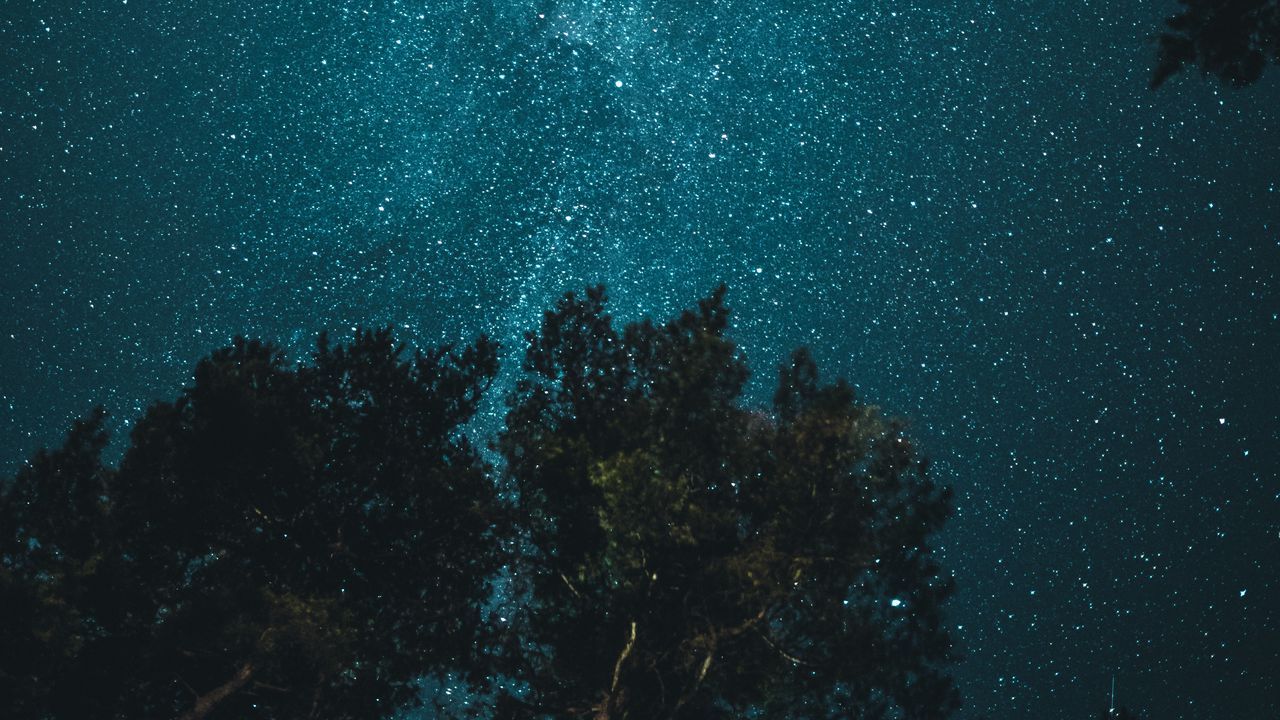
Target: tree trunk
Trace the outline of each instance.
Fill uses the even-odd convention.
[[[252,662],[246,662],[228,681],[201,696],[197,697],[194,705],[191,709],[179,716],[178,720],[202,720],[221,702],[239,690],[248,683],[252,676],[254,669]]]
[[[630,625],[630,636],[615,665],[610,689],[596,710],[593,720],[611,720],[615,708],[618,704],[619,694],[625,695],[625,687],[620,694],[618,687],[623,666],[632,651],[636,640],[637,625],[634,619]]]

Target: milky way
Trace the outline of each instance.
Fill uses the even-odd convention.
[[[561,292],[605,282],[620,316],[666,315],[726,281],[738,341],[756,372],[751,398],[763,403],[774,366],[793,345],[810,345],[827,374],[848,376],[866,400],[908,418],[940,475],[957,489],[959,510],[941,544],[961,587],[949,613],[966,660],[957,668],[967,705],[961,716],[1087,717],[1105,705],[1113,671],[1122,703],[1165,718],[1270,717],[1280,706],[1280,364],[1280,71],[1247,90],[1227,90],[1191,74],[1148,92],[1153,34],[1172,3],[895,2],[427,1],[35,3],[11,0],[0,21],[0,404],[4,473],[96,402],[112,410],[120,434],[149,401],[177,394],[196,359],[239,333],[277,340],[302,358],[319,330],[391,324],[413,343],[461,342],[486,331],[518,356],[520,337]]]

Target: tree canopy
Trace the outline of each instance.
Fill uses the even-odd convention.
[[[1159,36],[1157,59],[1151,82],[1152,87],[1158,87],[1188,64],[1198,66],[1204,74],[1217,76],[1223,82],[1238,86],[1247,85],[1257,81],[1268,63],[1280,62],[1280,0],[1180,0],[1181,11],[1166,19],[1164,30]]]
[[[742,399],[749,371],[728,333],[723,287],[664,325],[647,320],[616,327],[601,287],[565,296],[528,337],[523,374],[509,394],[505,428],[492,442],[501,466],[491,467],[465,433],[497,371],[496,346],[488,341],[409,354],[387,331],[359,331],[348,345],[333,346],[323,334],[309,362],[291,366],[271,344],[240,339],[197,364],[193,382],[175,401],[155,403],[136,424],[117,469],[103,463],[105,414],[99,409],[74,425],[61,448],[40,453],[0,490],[0,715],[17,720],[60,718],[375,718],[392,716],[420,702],[422,677],[459,676],[486,699],[470,711],[498,719],[785,718],[945,718],[959,703],[948,671],[955,654],[940,611],[953,583],[937,562],[930,542],[951,512],[950,492],[932,481],[903,424],[860,402],[847,382],[822,382],[812,356],[800,349],[782,366],[771,406],[754,408]],[[497,622],[491,615],[498,601],[518,608]]]
[[[359,333],[349,346],[331,347],[323,336],[310,366],[288,368],[276,347],[242,340],[198,363],[194,384],[175,402],[154,404],[137,424],[118,471],[106,469],[99,458],[106,443],[101,410],[75,426],[61,450],[41,453],[10,482],[0,505],[0,585],[5,611],[0,627],[5,649],[0,681],[8,718],[236,717],[241,718],[371,718],[383,716],[417,697],[417,678],[440,669],[467,668],[497,559],[491,536],[496,493],[478,454],[461,433],[496,369],[495,346],[485,341],[459,351],[446,347],[405,359],[386,331]]]
[[[500,445],[522,514],[528,549],[519,571],[529,603],[507,654],[516,660],[507,672],[528,682],[528,692],[507,696],[498,717],[681,718],[942,718],[956,708],[957,697],[945,667],[955,657],[939,611],[953,584],[936,562],[929,543],[950,512],[950,493],[932,482],[901,424],[860,403],[844,381],[823,384],[810,354],[800,349],[781,370],[772,409],[754,412],[740,404],[748,370],[726,333],[728,320],[723,288],[662,327],[646,321],[615,328],[601,287],[580,296],[568,294],[529,338],[530,344]]]

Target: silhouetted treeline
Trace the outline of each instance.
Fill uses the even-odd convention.
[[[951,512],[950,493],[932,482],[902,426],[860,403],[845,382],[822,383],[810,355],[799,350],[781,370],[772,408],[748,409],[739,400],[748,370],[730,339],[722,289],[668,323],[614,326],[602,287],[564,297],[529,337],[522,377],[509,396],[505,428],[494,442],[503,467],[491,468],[462,433],[497,371],[496,346],[488,341],[409,354],[386,331],[360,332],[345,346],[322,337],[309,362],[293,366],[270,344],[241,340],[199,362],[192,384],[175,401],[155,404],[138,420],[118,469],[105,466],[102,410],[75,424],[61,449],[39,453],[0,492],[0,716],[7,718],[381,718],[417,704],[422,677],[453,672],[486,700],[471,711],[498,718],[947,717],[959,703],[948,670],[955,657],[940,613],[952,582],[935,561],[930,540]],[[520,611],[496,623],[491,616],[496,583]]]

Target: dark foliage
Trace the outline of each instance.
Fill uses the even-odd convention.
[[[496,371],[495,347],[488,343],[407,356],[386,332],[360,332],[349,346],[332,347],[323,336],[310,364],[289,367],[271,345],[240,340],[198,363],[194,383],[174,402],[157,403],[138,421],[118,470],[103,466],[104,414],[99,410],[74,426],[61,450],[40,453],[0,491],[0,716],[21,720],[56,718],[380,718],[416,703],[424,675],[460,677],[497,694],[488,712],[499,718],[944,718],[958,705],[948,670],[954,654],[939,612],[952,587],[928,544],[950,512],[950,494],[932,482],[900,424],[859,403],[846,383],[822,384],[812,358],[800,350],[782,370],[772,409],[752,412],[739,404],[748,371],[729,339],[723,288],[664,326],[647,321],[614,328],[602,287],[563,300],[529,336],[530,346],[498,445],[507,467],[496,479],[462,433]],[[495,582],[506,583],[517,617],[490,624]],[[519,692],[494,689],[494,678],[510,678]]]
[[[111,476],[99,460],[108,439],[102,427],[106,414],[100,409],[74,424],[61,451],[39,453],[0,494],[0,649],[0,709],[6,717],[27,718],[74,714],[81,693],[92,688],[106,670],[93,667],[108,626],[121,614],[117,606],[119,569],[102,550],[110,543],[106,489]]]
[[[311,365],[292,369],[270,345],[240,340],[199,363],[194,384],[175,402],[154,404],[137,425],[119,470],[108,470],[99,459],[106,442],[101,410],[74,426],[62,450],[40,453],[0,494],[0,690],[5,718],[197,718],[377,718],[417,699],[417,678],[440,670],[475,667],[469,662],[497,561],[492,534],[496,494],[479,456],[460,433],[496,370],[495,347],[484,341],[460,351],[445,348],[407,359],[387,332],[360,332],[350,346],[332,348],[323,336]]]
[[[1238,86],[1251,84],[1259,78],[1268,63],[1280,62],[1280,0],[1180,0],[1182,10],[1165,21],[1165,29],[1159,37],[1158,57],[1151,83],[1152,87],[1158,87],[1188,64],[1199,66],[1203,73],[1217,76],[1223,82]]]
[[[525,378],[517,385],[499,444],[522,516],[526,552],[517,567],[529,605],[510,635],[504,672],[527,683],[526,691],[504,696],[496,712],[502,718],[944,718],[959,704],[947,670],[954,654],[939,612],[953,585],[935,561],[929,541],[951,512],[950,494],[932,482],[901,426],[858,402],[846,383],[821,384],[812,358],[800,350],[782,370],[771,412],[750,412],[738,404],[748,371],[726,334],[728,318],[722,289],[661,328],[648,321],[616,328],[606,311],[602,287],[569,295],[545,316],[540,333],[530,334]]]

